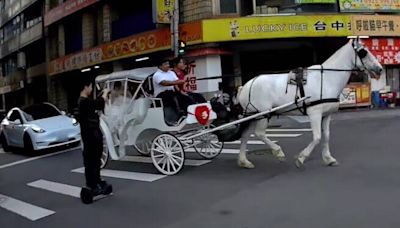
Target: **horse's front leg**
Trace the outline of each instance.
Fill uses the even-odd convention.
[[[247,143],[250,137],[252,132],[254,132],[254,125],[255,124],[251,123],[243,130],[241,137],[241,143],[240,150],[238,158],[238,165],[241,167],[251,169],[255,167],[254,164],[247,159]]]
[[[330,129],[330,127],[331,115],[327,116],[322,119],[322,133],[323,137],[322,154],[322,158],[324,163],[329,166],[338,166],[339,164],[335,158],[331,155],[329,147]]]
[[[313,140],[298,156],[295,162],[297,167],[299,168],[303,166],[305,161],[311,154],[311,153],[315,147],[315,146],[319,144],[321,140],[321,129],[322,113],[317,112],[319,113],[313,113],[309,114],[309,117],[311,122],[311,126],[313,133]]]
[[[266,130],[268,126],[268,121],[267,119],[263,119],[258,121],[257,121],[255,129],[255,135],[262,141],[272,149],[272,153],[278,160],[282,162],[286,160],[286,157],[281,148],[281,147],[269,139],[266,134]]]

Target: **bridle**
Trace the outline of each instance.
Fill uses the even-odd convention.
[[[368,52],[369,51],[365,50],[365,47],[356,45],[355,44],[356,41],[353,41],[352,44],[353,49],[355,53],[354,69],[358,69],[356,70],[363,72],[368,71],[363,60],[368,54]],[[362,68],[361,69],[358,65],[357,67],[357,56],[358,56],[361,62],[362,66]]]

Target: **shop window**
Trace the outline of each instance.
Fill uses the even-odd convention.
[[[350,83],[367,83],[368,81],[368,77],[367,73],[361,72],[353,72],[350,77],[349,82]]]
[[[239,0],[214,0],[214,14],[238,14],[239,12]]]

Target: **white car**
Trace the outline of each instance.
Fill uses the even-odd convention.
[[[22,108],[15,108],[11,109],[1,123],[1,129],[0,140],[4,151],[9,151],[11,147],[23,148],[25,152],[29,152],[46,149],[60,146],[73,145],[80,146],[81,137],[79,124],[76,119],[67,116],[53,105],[49,103],[42,103],[29,106]]]

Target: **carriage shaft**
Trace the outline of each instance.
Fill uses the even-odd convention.
[[[181,140],[190,140],[201,136],[207,134],[212,133],[230,126],[248,121],[252,120],[258,117],[264,116],[268,114],[272,113],[279,110],[290,106],[296,103],[297,102],[298,103],[303,101],[309,98],[310,97],[302,97],[302,98],[292,102],[279,106],[267,111],[260,112],[250,116],[225,124],[222,125],[214,128],[213,129],[209,129],[193,135],[185,138],[181,138]]]

